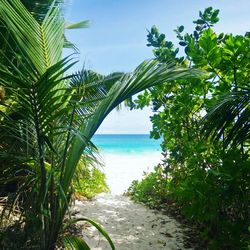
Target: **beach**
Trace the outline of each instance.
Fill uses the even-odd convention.
[[[143,176],[143,173],[152,171],[157,164],[159,164],[161,157],[161,153],[158,151],[154,152],[144,152],[125,154],[117,153],[113,153],[103,152],[102,155],[105,166],[104,166],[103,170],[106,175],[108,185],[112,194],[123,194],[129,187],[133,180],[141,180]]]
[[[77,218],[82,216],[90,218],[101,224],[105,229],[113,241],[117,250],[140,250],[163,249],[168,250],[187,249],[184,244],[185,240],[185,228],[173,218],[159,211],[150,209],[142,204],[136,203],[124,194],[134,180],[141,180],[144,174],[153,170],[160,162],[162,157],[160,149],[160,142],[149,139],[149,135],[100,135],[96,141],[96,145],[99,146],[101,159],[104,165],[103,170],[106,176],[107,183],[110,189],[110,193],[101,193],[91,200],[76,201],[72,209],[74,216]],[[111,249],[104,237],[92,226],[87,226],[85,222],[82,232],[82,236],[93,250],[102,250]]]
[[[159,164],[162,158],[160,144],[161,140],[150,139],[149,135],[145,134],[100,134],[93,137],[93,142],[98,148],[100,153],[101,159],[104,165],[102,170],[105,174],[107,179],[107,183],[109,187],[112,194],[123,194],[129,187],[133,180],[141,180],[145,172],[149,172],[153,170],[155,166]]]

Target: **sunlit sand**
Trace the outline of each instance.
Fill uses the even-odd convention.
[[[154,166],[156,166],[160,161],[162,157],[160,151],[152,152],[148,152],[144,151],[146,152],[124,154],[114,153],[109,153],[103,152],[102,154],[105,166],[104,171],[106,175],[108,185],[112,194],[123,194],[129,187],[133,180],[140,180],[142,177],[144,172],[148,172],[153,170]]]
[[[104,169],[111,194],[104,193],[99,195],[90,201],[76,201],[72,210],[76,212],[76,217],[86,216],[95,220],[101,224],[108,232],[118,250],[140,250],[163,249],[168,250],[186,249],[184,245],[185,229],[174,219],[158,211],[150,209],[143,205],[131,201],[129,197],[122,195],[128,188],[133,180],[142,179],[144,172],[150,172],[156,165],[160,163],[161,157],[161,153],[157,151],[121,153],[116,152],[112,153],[108,152],[102,152],[103,161],[105,165]],[[93,250],[107,250],[111,248],[107,242],[93,226],[82,232],[84,238]]]
[[[117,250],[161,250],[159,249],[170,250],[187,249],[184,245],[185,229],[174,219],[157,211],[150,209],[141,204],[133,203],[128,197],[119,195],[101,194],[91,201],[76,201],[76,204],[73,210],[77,211],[76,217],[85,216],[89,218],[92,218],[103,226],[109,234],[115,245]],[[94,250],[107,250],[111,249],[107,242],[94,227],[89,227],[88,230],[83,230],[83,237],[91,247]]]

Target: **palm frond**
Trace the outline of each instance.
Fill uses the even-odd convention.
[[[39,23],[42,23],[44,18],[49,10],[52,4],[56,7],[59,6],[61,7],[64,2],[64,0],[32,0],[34,1],[26,0],[21,0],[22,3],[27,9],[34,17]]]
[[[5,0],[0,0],[0,16],[2,21],[10,31],[12,37],[18,45],[21,54],[29,58],[25,61],[41,75],[51,66],[61,60],[62,50],[64,42],[63,35],[64,37],[64,21],[61,15],[59,7],[51,8],[47,13],[41,25],[23,5],[19,0],[14,0],[10,2]]]
[[[76,23],[68,24],[64,27],[67,29],[79,29],[88,28],[89,26],[89,21],[85,20],[86,21],[81,21]]]
[[[94,113],[86,122],[81,125],[80,130],[83,133],[84,137],[90,139],[98,128],[107,115],[118,105],[122,102],[127,99],[131,96],[145,89],[154,85],[163,83],[172,80],[179,78],[190,77],[201,75],[201,72],[196,71],[185,68],[181,68],[177,67],[171,62],[164,64],[160,64],[153,60],[151,61],[146,61],[139,65],[135,71],[131,73],[123,75],[121,78],[116,80],[108,90],[106,96],[97,106]],[[64,190],[68,190],[74,171],[83,151],[86,146],[79,138],[74,138],[70,147],[64,175],[62,183]]]
[[[93,220],[92,219],[81,217],[83,218],[80,218],[74,219],[69,222],[67,226],[69,226],[78,222],[82,221],[87,222],[89,223],[97,229],[98,229],[98,230],[106,239],[109,243],[112,250],[115,250],[115,248],[114,244],[108,234],[104,229],[103,227]]]
[[[84,240],[79,237],[75,236],[68,236],[64,237],[64,244],[66,248],[66,250],[91,250],[90,248]]]
[[[236,91],[230,93],[221,97],[217,104],[208,113],[203,120],[204,126],[203,131],[207,136],[211,136],[213,140],[217,141],[222,139],[225,147],[232,146],[236,146],[250,139],[250,88],[246,86],[246,88]]]

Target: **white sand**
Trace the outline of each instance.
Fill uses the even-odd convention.
[[[143,172],[148,172],[153,170],[155,166],[159,163],[161,158],[162,158],[161,153],[156,151],[157,152],[143,153],[138,154],[134,153],[130,154],[125,154],[109,153],[103,152],[102,155],[105,164],[104,171],[107,179],[107,183],[110,188],[112,194],[123,194],[128,188],[133,180],[139,180],[143,177]]]
[[[180,224],[175,220],[165,215],[158,211],[151,210],[143,205],[132,202],[128,197],[108,194],[103,194],[98,196],[92,201],[76,201],[75,209],[80,212],[75,216],[78,217],[84,216],[93,219],[101,224],[109,234],[115,245],[117,250],[159,250],[163,249],[168,250],[186,249],[183,245],[183,230]],[[92,250],[102,250],[111,249],[104,237],[100,235],[96,229],[91,226],[83,231],[83,237],[90,246]]]
[[[122,194],[130,185],[133,180],[142,178],[144,171],[150,171],[160,162],[161,156],[160,152],[155,153],[141,154],[115,154],[107,153],[103,154],[104,160],[106,165],[104,169],[107,177],[107,182],[111,190],[111,194],[102,194],[98,196],[92,201],[76,201],[76,205],[71,209],[79,211],[76,217],[84,216],[93,219],[98,222],[106,229],[113,241],[117,250],[162,250],[160,249],[170,250],[185,249],[183,245],[184,231],[176,220],[164,215],[160,211],[151,210],[143,205],[134,203],[130,198],[116,194]],[[100,235],[96,229],[91,226],[83,231],[83,237],[93,250],[100,250],[111,249],[104,237]]]

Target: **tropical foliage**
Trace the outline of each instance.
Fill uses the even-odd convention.
[[[134,183],[130,190],[134,198],[142,201],[149,200],[154,203],[164,202],[167,197],[175,201],[185,216],[203,226],[202,234],[210,249],[238,249],[247,245],[250,195],[249,190],[250,177],[249,142],[249,112],[250,40],[248,31],[245,35],[217,34],[212,28],[218,21],[219,11],[210,7],[199,13],[199,18],[194,21],[195,29],[192,33],[184,33],[184,25],[179,26],[175,31],[180,45],[175,47],[173,42],[166,40],[166,36],[160,33],[154,25],[148,34],[148,46],[152,46],[155,58],[162,63],[166,62],[170,59],[174,60],[177,65],[187,65],[207,71],[207,77],[202,79],[182,80],[177,80],[153,87],[146,91],[135,100],[133,105],[137,108],[142,108],[152,103],[155,114],[151,117],[153,128],[151,132],[151,137],[156,139],[162,136],[163,140],[162,147],[164,158],[162,166],[157,167],[155,172],[146,176],[142,182]],[[156,192],[153,190],[162,190],[163,186],[166,192]],[[178,56],[180,51],[183,56]],[[151,193],[145,192],[149,189]]]
[[[65,28],[74,28],[86,26],[86,22],[66,26],[60,1],[43,1],[41,6],[35,2],[15,0],[11,1],[0,0],[1,43],[0,52],[0,159],[1,185],[15,182],[17,190],[13,194],[8,196],[4,205],[3,216],[9,216],[19,210],[14,231],[10,227],[7,236],[3,232],[1,242],[5,248],[34,249],[51,250],[64,243],[71,249],[89,249],[85,241],[75,236],[60,237],[63,233],[63,227],[73,192],[72,184],[74,180],[82,161],[87,157],[95,159],[94,146],[91,142],[91,138],[107,115],[118,105],[126,99],[146,88],[182,77],[194,75],[189,69],[177,67],[171,62],[162,64],[155,60],[146,61],[139,65],[134,72],[126,74],[112,74],[108,76],[103,76],[84,69],[74,74],[68,72],[76,62],[73,56],[62,58],[63,47],[75,48],[64,36]],[[109,242],[112,249],[116,248],[107,234],[98,224],[88,219],[81,219],[88,222],[96,227]],[[12,241],[13,232],[17,232],[21,235],[18,241]],[[69,217],[67,224],[71,224]],[[12,243],[20,245],[14,247]]]
[[[102,165],[101,164],[97,164],[96,160],[92,161],[89,161],[89,158],[86,154],[85,156],[81,158],[77,167],[73,181],[73,183],[74,195],[79,198],[85,197],[86,198],[91,199],[99,193],[108,192],[109,190],[108,186],[106,182],[106,177],[104,173],[103,173],[101,169]]]

